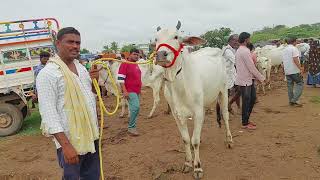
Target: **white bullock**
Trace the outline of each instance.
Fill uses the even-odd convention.
[[[261,86],[264,94],[265,94],[265,85],[267,85],[269,90],[271,89],[271,76],[270,78],[271,70],[271,60],[265,57],[258,56],[257,59],[257,68],[262,75],[266,78],[266,84],[263,82],[262,84],[258,84],[257,87],[257,91],[259,91],[259,87]]]
[[[270,45],[267,45],[261,48],[256,48],[256,52],[258,57],[265,57],[272,61],[271,62],[272,67],[274,67],[275,71],[275,73],[277,73],[280,66],[281,66],[282,62],[282,53],[285,47],[285,45],[282,45],[278,47]]]
[[[206,41],[198,37],[188,37],[184,38],[180,37],[178,31],[181,25],[180,20],[175,30],[157,28],[156,40],[157,54],[156,63],[166,68],[164,76],[166,80],[164,90],[165,97],[170,106],[173,115],[184,142],[186,155],[183,171],[188,172],[194,167],[194,177],[199,180],[203,175],[203,170],[201,166],[199,150],[200,144],[200,138],[205,114],[204,107],[213,105],[216,100],[220,103],[226,130],[226,140],[230,148],[233,140],[229,128],[228,97],[226,82],[227,77],[226,72],[226,68],[221,50],[217,48],[207,48],[191,53],[186,49],[182,45],[198,45]],[[187,123],[189,116],[194,122],[194,127],[191,142],[188,130]],[[190,145],[192,145],[194,152],[194,158],[193,158]]]
[[[160,66],[154,65],[140,64],[139,67],[141,71],[141,75],[142,85],[145,86],[152,88],[153,92],[153,105],[151,110],[148,116],[148,118],[152,118],[156,108],[158,105],[160,101],[160,92],[164,79],[163,80],[164,69]],[[109,78],[106,70],[101,70],[100,73],[100,81],[104,82],[104,84],[107,90],[108,91],[114,94],[116,93],[112,84],[111,78]],[[110,63],[110,67],[112,75],[115,79],[116,82],[118,77],[119,76],[117,76],[120,65],[120,63],[116,62],[112,62],[114,63]],[[120,117],[124,117],[126,106],[129,103],[123,98],[121,98],[121,110]],[[119,91],[121,91],[119,83],[117,83],[117,85],[119,89]],[[140,60],[137,62],[142,62],[145,60]]]

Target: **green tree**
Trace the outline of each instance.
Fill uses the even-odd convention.
[[[80,50],[80,54],[86,54],[91,52],[85,48],[84,48]]]
[[[103,45],[103,51],[101,52],[106,53],[110,53],[111,52],[111,48],[110,50],[109,45],[105,45],[104,47]]]
[[[113,41],[110,46],[110,49],[115,52],[117,52],[119,48],[118,47],[118,43],[114,41]]]
[[[205,45],[201,46],[204,47],[216,47],[221,48],[225,45],[227,44],[227,40],[231,33],[233,31],[229,28],[221,27],[223,28],[211,30],[202,35],[201,34],[201,38],[205,39],[207,41]]]
[[[133,44],[127,44],[129,45],[125,45],[121,48],[121,52],[130,52],[131,49],[136,48],[138,48]]]
[[[287,27],[284,25],[277,25],[273,27],[275,28],[266,27],[259,31],[255,31],[251,37],[251,41],[254,43],[264,41],[268,41],[272,39],[279,39],[281,40],[294,36],[298,38],[302,38],[319,37],[320,35],[320,23],[315,23],[310,25],[308,24],[302,24],[297,26],[291,27]]]

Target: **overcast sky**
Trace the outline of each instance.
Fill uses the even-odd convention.
[[[209,30],[223,26],[231,28],[236,33],[243,31],[251,32],[260,29],[265,26],[271,26],[281,24],[292,26],[302,24],[310,24],[320,22],[320,15],[319,10],[320,4],[320,0],[221,0],[136,0],[31,0],[1,0],[0,21],[8,21],[35,18],[53,17],[59,20],[62,27],[73,26],[80,31],[82,39],[82,47],[87,48],[93,51],[100,51],[103,45],[110,42],[115,41],[121,44],[130,43],[148,43],[150,39],[153,39],[157,26],[166,27],[175,27],[178,19],[182,22],[182,30],[191,35],[199,35]]]

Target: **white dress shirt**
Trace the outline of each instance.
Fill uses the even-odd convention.
[[[37,89],[38,93],[39,105],[39,109],[41,116],[42,121],[47,129],[50,135],[55,134],[60,132],[64,132],[69,139],[70,134],[69,131],[69,122],[67,118],[67,113],[64,109],[64,101],[65,87],[64,78],[60,70],[59,66],[53,63],[48,63],[40,72],[37,77],[36,82]],[[75,65],[79,76],[75,74],[73,75],[78,83],[82,93],[88,106],[89,107],[92,119],[91,119],[94,123],[98,125],[96,107],[96,100],[95,96],[92,91],[92,81],[88,72],[84,66],[80,64],[78,60],[74,60]],[[61,147],[57,140],[53,138],[57,148]]]

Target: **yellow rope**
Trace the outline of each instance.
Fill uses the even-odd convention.
[[[155,54],[155,52],[154,52],[150,55],[149,59],[143,62],[139,62],[123,61],[117,59],[111,58],[103,58],[93,61],[92,65],[96,65],[97,64],[102,65],[102,68],[106,69],[109,76],[111,80],[112,86],[114,87],[115,91],[116,101],[116,105],[115,109],[111,112],[108,111],[103,102],[99,85],[96,79],[93,80],[93,84],[96,91],[99,102],[100,114],[101,117],[100,122],[100,132],[99,145],[100,167],[101,179],[104,180],[103,166],[102,149],[102,141],[104,122],[104,113],[105,113],[110,116],[115,114],[117,112],[119,105],[120,99],[120,95],[118,87],[109,67],[104,61],[115,61],[120,63],[135,64],[148,64],[152,65],[153,63],[153,58]]]

